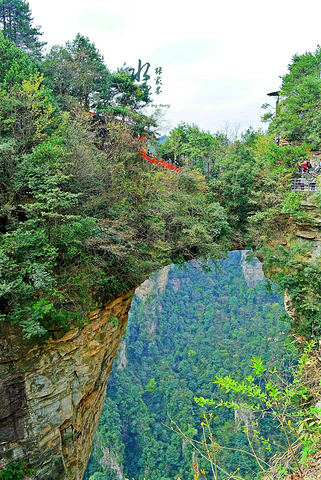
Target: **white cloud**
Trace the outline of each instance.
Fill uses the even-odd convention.
[[[117,0],[67,1],[57,0],[52,4],[38,0],[30,0],[29,4],[36,24],[41,24],[45,39],[51,45],[73,39],[78,32],[88,36],[104,56],[107,65],[114,70],[125,62],[136,68],[139,58],[144,62],[150,62],[152,69],[162,65],[162,94],[154,98],[155,103],[171,104],[169,115],[173,122],[185,121],[189,123],[197,123],[202,129],[215,131],[226,120],[244,124],[244,130],[249,125],[260,126],[260,105],[268,100],[267,93],[277,89],[281,82],[279,76],[284,74],[293,54],[314,51],[319,41],[319,5],[313,0],[307,0],[300,7],[289,0],[271,0],[267,3],[259,3],[255,0],[229,0],[224,2],[216,0],[202,0],[189,4],[182,0],[164,0],[160,3],[143,0]],[[155,88],[153,76],[150,84]]]

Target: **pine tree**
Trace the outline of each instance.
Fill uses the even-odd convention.
[[[23,0],[0,0],[0,28],[5,38],[18,46],[22,50],[29,54],[34,60],[39,60],[41,57],[41,51],[46,42],[39,41],[39,38],[42,34],[39,26],[33,27],[32,25],[33,19],[29,7],[29,3]]]

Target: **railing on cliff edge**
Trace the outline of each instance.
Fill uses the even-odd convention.
[[[171,163],[166,162],[162,159],[156,159],[147,154],[146,152],[139,148],[138,149],[138,153],[146,160],[150,163],[153,164],[160,166],[169,170],[173,170],[179,172],[182,170]],[[138,136],[138,148],[141,141],[146,140],[146,136]]]
[[[167,163],[162,159],[156,159],[147,155],[147,153],[139,149],[138,148],[138,153],[150,163],[161,166],[164,168],[172,170],[179,172],[182,170],[171,163]]]
[[[315,180],[311,180],[311,181],[303,177],[304,178],[297,179],[299,178],[293,178],[292,181],[291,191],[297,192],[302,191],[308,192],[312,192],[316,191],[320,189],[320,188],[319,184],[318,186]]]

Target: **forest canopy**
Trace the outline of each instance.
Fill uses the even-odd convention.
[[[148,164],[138,153],[137,134],[155,138],[155,120],[144,114],[142,109],[149,101],[145,86],[135,83],[125,68],[110,73],[99,52],[89,39],[80,35],[64,46],[54,46],[39,65],[24,47],[11,41],[6,22],[0,40],[0,121],[0,186],[1,208],[0,212],[1,318],[21,326],[26,337],[47,335],[68,327],[71,321],[81,321],[89,310],[140,284],[147,274],[165,264],[184,261],[199,256],[220,255],[221,241],[226,242],[229,229],[225,213],[221,206],[206,196],[208,188],[202,173],[188,169],[180,175]]]
[[[318,114],[317,97],[306,97],[300,90],[303,78],[318,85],[319,52],[294,57],[288,73],[283,79],[281,101],[267,133],[250,128],[238,139],[231,140],[226,132],[204,132],[196,125],[181,123],[171,130],[164,141],[159,142],[156,117],[145,115],[144,108],[151,100],[145,83],[139,83],[132,78],[130,68],[122,67],[115,72],[110,71],[96,46],[80,34],[64,45],[56,45],[44,56],[38,56],[40,29],[32,27],[31,14],[26,3],[15,0],[11,16],[7,18],[8,1],[1,4],[4,10],[0,40],[0,139],[1,161],[0,167],[1,291],[1,318],[21,325],[26,337],[52,334],[83,318],[90,309],[138,285],[151,271],[170,263],[181,263],[192,258],[218,258],[229,248],[253,247],[261,250],[272,238],[283,235],[289,218],[304,218],[299,205],[293,211],[290,185],[298,163],[306,158],[309,138],[300,131],[301,143],[282,147],[274,142],[275,133],[288,137],[283,128],[289,124],[287,114],[296,115],[292,107],[298,97],[311,103],[311,116]],[[137,152],[142,146],[137,137],[146,138],[144,146],[182,169],[181,173],[160,168],[155,164],[148,164]],[[306,114],[299,119],[304,128],[318,135],[317,123]],[[25,30],[34,40],[32,49],[21,43]],[[315,324],[313,302],[308,308]],[[9,34],[14,25],[17,32],[15,39]],[[24,21],[14,21],[15,15],[24,16]],[[301,273],[296,271],[294,277],[297,282]]]

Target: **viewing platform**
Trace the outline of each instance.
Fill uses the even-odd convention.
[[[318,180],[314,177],[310,178],[306,176],[302,176],[301,178],[293,178],[292,181],[291,191],[300,192],[311,192],[316,191],[320,189],[320,185]]]

